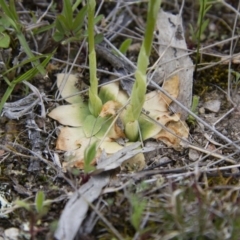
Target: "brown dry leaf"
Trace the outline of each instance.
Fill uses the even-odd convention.
[[[114,140],[121,138],[125,138],[126,137],[122,128],[119,127],[117,123],[114,123],[113,127],[112,127],[108,133],[106,138],[105,141],[107,141],[107,139]]]
[[[145,102],[143,108],[147,111],[151,112],[152,110],[156,110],[160,112],[166,112],[168,107],[167,103],[163,101],[162,97],[162,93],[159,91],[155,90],[155,91],[150,92],[146,95],[145,100]]]
[[[115,101],[109,101],[105,103],[102,107],[102,109],[99,115],[101,117],[105,117],[111,115],[112,115],[112,116],[117,114],[117,112],[122,106],[119,102]]]
[[[75,166],[81,168],[83,168],[84,156],[84,151],[89,144],[90,143],[90,139],[85,137],[85,136],[84,132],[82,128],[62,127],[56,143],[56,149],[67,151],[65,154],[65,161],[63,164],[63,168],[65,169],[68,167]],[[96,141],[96,138],[92,137],[94,138],[91,138],[91,141]],[[100,154],[98,153],[96,157]],[[93,163],[95,163],[94,160]]]
[[[169,98],[163,93],[159,91],[152,91],[146,95],[145,102],[143,107],[147,115],[159,123],[160,125],[154,124],[149,120],[145,117],[142,117],[142,119],[140,119],[141,125],[142,135],[144,140],[156,136],[162,129],[161,125],[164,125],[165,126],[168,122],[173,121],[177,122],[180,118],[180,114],[171,114],[168,109],[170,104],[171,104],[172,100]],[[170,94],[172,98],[177,98],[179,91],[179,79],[178,75],[176,75],[166,81],[163,85],[163,89]]]
[[[179,138],[183,138],[185,139],[188,137],[189,131],[188,127],[186,123],[180,120],[177,122],[171,122],[166,125],[167,128],[174,133],[176,134],[174,135],[172,134],[168,131],[164,129],[162,129],[162,131],[154,137],[154,138],[163,142],[167,145],[167,146],[172,147],[177,150],[180,150],[181,148],[181,144],[180,146],[181,139]],[[176,137],[177,136],[179,137]]]
[[[159,91],[152,91],[146,95],[145,102],[143,108],[151,113],[151,110],[155,110],[159,112],[168,112],[168,108],[172,101],[170,98],[169,98],[163,93]],[[179,91],[179,77],[176,75],[166,81],[165,82],[163,85],[163,89],[170,94],[172,98],[177,98]]]
[[[180,120],[180,112],[173,115],[169,114],[168,108],[172,101],[172,100],[162,93],[158,93],[158,97],[154,96],[148,101],[148,105],[151,105],[146,109],[152,108],[149,115],[161,124],[165,126],[176,135],[180,137],[179,138],[175,136],[168,131],[164,129],[160,130],[160,131],[154,138],[163,142],[170,147],[177,149],[181,149],[180,143],[182,138],[187,138],[189,131],[188,127],[185,123]],[[164,82],[163,89],[169,93],[171,97],[177,99],[179,92],[179,77],[180,76],[176,75]],[[156,99],[157,98],[157,102]]]
[[[164,113],[157,113],[156,111],[156,114],[152,114],[153,118],[158,122],[163,125],[165,125],[171,121],[172,121],[176,122],[180,120],[180,114],[175,114],[171,116],[171,115]]]
[[[86,138],[82,128],[63,127],[61,128],[60,129],[60,133],[57,140],[56,145],[56,149],[62,150],[65,151],[69,151],[77,149],[82,146]]]
[[[179,84],[180,82],[179,77],[178,75],[174,75],[174,76],[170,78],[166,81],[164,83],[162,87],[166,92],[168,92],[171,97],[175,99],[178,97],[179,93]],[[163,102],[164,100],[168,105],[169,106],[172,101],[172,100],[162,93]]]

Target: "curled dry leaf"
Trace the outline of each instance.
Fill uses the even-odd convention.
[[[162,129],[162,131],[154,137],[154,138],[163,142],[168,146],[171,147],[175,148],[176,150],[180,150],[181,148],[180,141],[181,143],[181,138],[187,139],[189,132],[188,125],[187,127],[186,123],[180,120],[176,122],[171,122],[165,126],[169,130]],[[173,133],[175,134],[172,134]]]
[[[168,79],[168,80],[164,82],[163,86],[162,86],[165,91],[168,92],[171,97],[175,99],[177,98],[179,94],[179,89],[180,91],[179,86],[180,82],[179,75],[174,75],[174,76]],[[166,102],[168,106],[169,108],[169,106],[172,102],[173,101],[162,93],[162,97],[165,103]]]
[[[141,116],[140,120],[140,125],[142,133],[143,140],[154,137],[156,135],[162,130],[162,126],[164,126],[168,123],[172,121],[176,122],[180,120],[180,115],[176,113],[176,114],[171,115],[168,109],[170,104],[171,104],[172,100],[169,98],[163,93],[159,91],[153,91],[149,93],[146,96],[145,102],[143,107],[149,117],[145,116]],[[173,98],[177,98],[179,91],[179,77],[176,75],[166,81],[163,85],[163,89],[169,93]],[[150,116],[155,122],[151,121]],[[159,124],[158,126],[156,123],[157,121]]]
[[[169,114],[168,108],[172,101],[170,98],[169,98],[163,93],[159,91],[152,91],[146,95],[145,102],[143,108],[151,113],[152,111],[161,112],[161,113],[165,112],[167,116],[168,113]],[[169,79],[164,83],[162,88],[167,92],[174,98],[177,98],[179,91],[179,77],[176,75]]]
[[[64,170],[65,169],[73,166],[77,164],[81,168],[83,168],[84,150],[89,144],[90,139],[86,138],[82,127],[77,128],[69,127],[62,127],[56,143],[56,149],[67,151],[64,156],[65,163],[64,161],[63,166]]]
[[[84,132],[82,128],[63,127],[60,128],[60,133],[57,140],[56,145],[56,149],[62,150],[65,151],[70,151],[75,150],[81,147],[83,144],[85,136]]]
[[[115,101],[111,101],[113,100],[106,102],[103,106],[99,116],[101,117],[105,117],[110,115],[113,116],[117,114],[117,112],[122,106],[119,102]]]

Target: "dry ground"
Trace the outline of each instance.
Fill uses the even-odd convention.
[[[197,120],[189,120],[190,134],[189,139],[193,147],[187,147],[178,152],[159,142],[149,141],[145,144],[154,144],[156,150],[146,155],[147,168],[140,172],[132,172],[121,170],[113,171],[111,183],[94,203],[95,209],[90,207],[82,229],[76,239],[116,239],[120,237],[126,239],[240,239],[240,216],[239,149],[240,109],[238,105],[239,99],[238,84],[239,59],[237,55],[240,51],[239,38],[232,38],[239,33],[239,1],[228,1],[214,5],[206,15],[210,23],[201,37],[201,46],[206,48],[201,51],[200,65],[194,75],[193,92],[200,97],[197,113],[202,120],[213,127],[213,131]],[[66,203],[73,192],[89,180],[90,176],[77,169],[72,169],[62,173],[56,163],[56,154],[62,163],[64,153],[55,149],[55,145],[59,124],[48,118],[41,118],[41,106],[37,106],[18,119],[11,120],[4,116],[0,118],[1,143],[0,154],[0,188],[1,196],[10,203],[7,209],[2,208],[2,214],[0,220],[0,239],[4,239],[10,230],[18,231],[18,239],[52,239],[57,222]],[[55,74],[64,71],[73,60],[82,43],[73,43],[70,49],[54,42],[50,34],[45,39],[43,35],[35,37],[26,34],[30,46],[34,51],[37,44],[40,53],[50,53],[57,47],[55,55],[48,67],[48,78],[37,77],[30,82],[49,99],[43,103],[47,112],[63,102],[56,102]],[[111,37],[111,27],[119,24],[112,14],[118,1],[104,1],[100,11],[113,24],[101,29],[117,48],[127,37],[133,39],[133,45],[126,55],[131,61],[136,62],[142,31],[146,15],[146,2],[128,5],[130,19],[135,18],[115,37]],[[193,1],[186,0],[183,9],[183,16],[186,40],[190,50],[196,50],[197,44],[192,39],[189,24],[196,28],[199,5]],[[16,4],[18,11],[22,11],[21,19],[26,25],[31,23],[34,15],[39,16],[47,9],[48,3],[24,0]],[[87,56],[85,47],[76,61],[77,66],[72,69],[81,76],[79,83],[88,82]],[[51,200],[46,213],[42,215],[38,214],[34,206],[35,196],[39,190],[43,190],[47,200]],[[13,102],[23,98],[28,94],[25,85],[19,84],[15,89],[8,101]],[[177,14],[182,1],[163,1],[162,6],[167,11]],[[61,1],[55,1],[55,8],[49,10],[43,20],[51,22],[61,10]],[[113,72],[113,67],[98,55],[98,69]],[[16,39],[8,58],[11,62],[21,51]],[[27,207],[16,207],[14,201],[26,199]],[[222,62],[222,56],[229,56],[236,53],[234,60]],[[6,90],[6,83],[1,79],[0,97]],[[109,78],[109,74],[99,72],[99,79]],[[120,19],[124,6],[115,13]],[[151,65],[157,60],[157,55],[153,52]],[[221,134],[233,142],[229,143],[216,133]],[[192,53],[191,58],[196,62],[196,53]],[[138,229],[134,227],[134,221],[139,223]],[[31,65],[21,68],[22,73]],[[6,50],[1,49],[2,54],[6,54]],[[33,153],[40,153],[40,158]]]

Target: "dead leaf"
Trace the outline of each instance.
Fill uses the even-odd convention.
[[[169,98],[163,93],[159,91],[153,91],[147,94],[146,95],[145,102],[143,108],[151,114],[151,110],[155,110],[158,112],[169,112],[168,110],[170,103],[171,105],[172,100]],[[179,91],[179,77],[176,75],[164,82],[163,87],[163,89],[171,95],[171,97],[176,99],[178,95]]]
[[[60,133],[57,140],[56,145],[56,149],[67,151],[75,150],[81,147],[86,139],[85,136],[83,129],[81,127],[77,128],[67,127],[61,127],[60,129]]]
[[[109,182],[109,173],[103,173],[91,177],[89,181],[80,187],[79,190],[74,193],[66,205],[61,215],[60,219],[58,223],[58,227],[54,235],[56,239],[66,239],[70,240],[74,239],[87,213],[89,207],[89,203],[91,203],[100,196],[103,187],[105,187]]]
[[[179,84],[180,82],[179,77],[178,75],[174,75],[174,76],[170,78],[165,81],[164,82],[162,88],[167,92],[168,92],[171,97],[175,99],[178,97],[179,93]],[[163,102],[164,100],[167,104],[169,106],[172,101],[171,99],[167,97],[163,92],[162,94]]]
[[[180,119],[178,122],[171,122],[166,125],[167,129],[171,130],[169,131],[162,129],[162,131],[154,137],[154,138],[163,142],[167,145],[167,146],[172,147],[177,150],[180,150],[181,148],[180,141],[181,143],[181,138],[187,139],[188,137],[189,131],[188,127],[184,121],[183,123]],[[172,131],[175,135],[169,132]]]
[[[102,107],[102,109],[99,115],[101,117],[109,116],[109,115],[113,116],[117,114],[118,111],[122,106],[119,102],[115,101],[109,101],[105,103]]]
[[[192,61],[188,55],[187,45],[185,40],[182,19],[181,15],[174,15],[170,13],[165,12],[161,9],[158,15],[157,25],[156,27],[159,32],[158,36],[159,50],[159,56],[161,56],[159,63],[159,67],[158,72],[159,76],[158,79],[160,80],[169,78],[169,76],[176,75],[179,77],[179,93],[177,99],[180,102],[185,106],[190,109],[192,101],[192,89],[193,73],[194,67]],[[181,113],[181,117],[184,121],[189,114],[185,111],[175,103],[172,103],[171,106],[175,112]]]

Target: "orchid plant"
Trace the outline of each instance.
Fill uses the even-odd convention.
[[[84,102],[80,95],[76,95],[78,89],[74,86],[78,78],[74,75],[70,75],[63,87],[64,74],[58,74],[57,79],[57,84],[62,96],[70,104],[57,107],[50,112],[49,116],[66,126],[62,127],[57,142],[57,148],[66,151],[65,160],[78,167],[90,171],[90,164],[94,164],[103,153],[107,154],[112,154],[123,148],[125,144],[120,144],[120,140],[127,139],[127,145],[137,141],[143,141],[149,138],[154,138],[163,140],[166,144],[177,147],[179,143],[178,139],[173,135],[164,130],[162,126],[169,124],[172,132],[179,133],[179,128],[183,129],[181,136],[187,137],[188,133],[186,125],[182,128],[179,114],[170,114],[168,108],[172,100],[162,93],[158,91],[153,91],[146,94],[147,82],[146,74],[149,63],[149,58],[151,51],[155,25],[157,19],[160,6],[160,0],[150,0],[148,4],[148,9],[146,29],[144,38],[139,55],[135,75],[135,81],[130,98],[124,91],[120,89],[118,82],[113,82],[101,87],[98,92],[98,81],[96,71],[96,55],[94,45],[94,26],[95,0],[89,0],[87,5],[88,17],[88,35],[89,57],[90,77],[89,102]],[[179,80],[176,75],[163,84],[163,89],[169,93],[174,99],[178,97]],[[144,154],[140,154],[133,159],[134,165],[138,165],[144,168]]]

